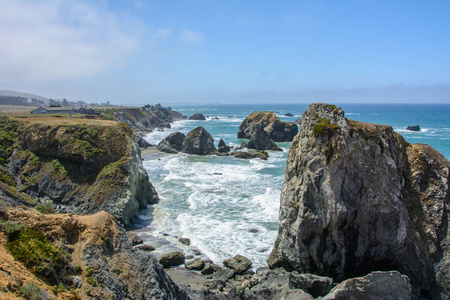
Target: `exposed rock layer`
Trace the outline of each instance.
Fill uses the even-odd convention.
[[[293,141],[286,164],[286,177],[282,189],[279,219],[280,227],[274,248],[268,260],[270,266],[329,276],[339,280],[364,275],[372,271],[383,270],[397,270],[409,276],[415,294],[422,294],[436,299],[450,297],[450,278],[447,271],[450,267],[450,257],[448,223],[449,188],[448,184],[450,164],[442,155],[430,147],[422,144],[410,145],[389,126],[357,122],[345,118],[342,109],[324,104],[311,104],[308,110],[303,114],[300,132]]]

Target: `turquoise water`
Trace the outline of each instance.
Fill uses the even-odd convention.
[[[144,166],[161,199],[160,203],[151,207],[140,216],[143,227],[137,232],[147,238],[148,244],[155,240],[149,237],[167,241],[157,252],[163,252],[175,249],[181,249],[187,254],[192,254],[194,249],[200,250],[207,257],[219,264],[224,260],[238,254],[244,255],[253,261],[255,267],[264,266],[275,240],[278,228],[278,214],[280,191],[284,178],[284,167],[290,143],[279,143],[284,152],[269,151],[269,160],[263,161],[258,159],[248,160],[241,160],[231,157],[201,156],[181,154],[168,155],[156,154],[145,157]],[[412,143],[426,143],[434,147],[446,157],[450,159],[450,105],[367,105],[346,104],[340,105],[346,113],[346,117],[361,121],[390,125]],[[200,112],[209,117],[207,121],[180,121],[173,124],[171,129],[151,133],[145,138],[151,143],[156,144],[170,133],[176,131],[187,132],[200,125],[213,135],[216,146],[222,137],[228,145],[238,146],[242,142],[236,136],[239,125],[254,110],[274,111],[284,121],[295,121],[307,108],[308,104],[265,104],[263,105],[212,105],[173,107],[178,111],[187,116]],[[409,132],[404,129],[410,125],[420,125],[422,132]],[[179,237],[191,238],[191,246],[182,245],[177,241]],[[292,113],[294,117],[285,117],[284,113]]]

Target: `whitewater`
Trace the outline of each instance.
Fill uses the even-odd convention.
[[[145,243],[156,247],[155,256],[169,251],[182,250],[185,254],[210,259],[221,266],[223,260],[241,254],[252,260],[254,268],[267,266],[267,260],[275,240],[278,229],[278,214],[281,189],[284,179],[284,169],[290,143],[277,143],[284,151],[268,151],[270,158],[266,161],[258,159],[242,160],[231,157],[221,157],[212,155],[202,156],[182,154],[166,154],[156,153],[144,157],[144,166],[160,197],[160,202],[142,211],[132,231],[142,237]],[[423,142],[431,145],[449,159],[450,155],[450,105],[365,105],[347,104],[342,106],[348,118],[361,121],[390,125],[412,143]],[[183,120],[174,122],[170,128],[163,131],[156,130],[145,137],[150,144],[156,144],[172,132],[179,131],[186,134],[197,126],[203,126],[214,137],[216,148],[221,138],[230,146],[239,146],[245,139],[237,139],[237,131],[240,123],[254,110],[273,111],[284,121],[296,121],[307,108],[307,104],[261,104],[259,105],[219,105],[178,107],[174,109],[189,117],[195,113],[201,113],[208,117],[206,121]],[[404,130],[408,126],[417,124],[423,128],[420,132],[412,132]],[[182,237],[191,239],[190,245],[184,245],[177,240]],[[291,113],[293,117],[286,117],[285,113]]]

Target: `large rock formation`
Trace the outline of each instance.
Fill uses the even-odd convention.
[[[74,212],[80,214],[90,214],[105,210],[121,221],[126,224],[136,215],[138,210],[158,201],[158,197],[143,166],[139,148],[133,139],[133,133],[127,125],[108,121],[71,120],[67,125],[64,120],[49,118],[21,122],[2,119],[0,125],[10,128],[8,132],[12,139],[11,152],[4,160],[2,170],[12,180],[0,182],[0,192],[8,204],[37,204],[43,201],[51,200],[58,208],[58,212]],[[88,121],[89,125],[81,124]]]
[[[183,153],[203,155],[211,154],[215,152],[214,140],[210,133],[206,131],[203,127],[199,126],[198,127],[189,132],[184,139],[182,145],[181,150]]]
[[[157,146],[157,149],[162,152],[171,153],[177,153],[181,150],[183,141],[186,135],[180,132],[175,132],[173,133],[172,133],[161,141]]]
[[[422,144],[410,145],[389,126],[364,123],[346,119],[341,108],[324,104],[311,104],[308,110],[303,114],[300,132],[294,140],[289,151],[285,172],[286,176],[282,189],[279,218],[280,226],[274,248],[268,260],[270,266],[329,276],[338,280],[365,275],[372,271],[385,270],[397,270],[410,278],[414,293],[438,299],[450,297],[450,242],[448,229],[449,177],[450,164],[442,155],[430,147]]]
[[[237,137],[250,139],[249,128],[251,124],[261,124],[263,128],[267,133],[269,137],[276,142],[291,142],[297,133],[298,129],[297,125],[292,122],[285,122],[280,120],[273,112],[269,112],[255,111],[246,118],[240,125],[238,131]]]
[[[251,124],[247,127],[246,132],[249,140],[248,144],[248,148],[252,149],[261,150],[269,150],[282,151],[282,149],[272,140],[264,129],[262,125],[258,123],[254,124]]]

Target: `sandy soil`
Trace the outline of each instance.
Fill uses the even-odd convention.
[[[156,147],[149,147],[145,149],[141,149],[141,155],[144,156],[150,155],[152,154],[159,153],[159,152]]]

